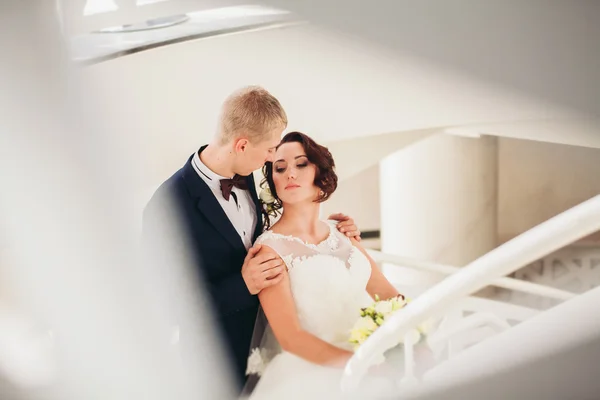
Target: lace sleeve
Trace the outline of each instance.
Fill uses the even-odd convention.
[[[294,237],[275,233],[271,231],[267,231],[260,236],[255,243],[270,247],[282,258],[288,270],[291,270],[294,266],[295,260],[301,259],[316,254],[318,250],[304,243],[299,239]]]

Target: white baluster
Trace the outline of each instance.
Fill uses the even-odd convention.
[[[399,383],[402,385],[408,385],[417,384],[418,380],[415,375],[415,369],[414,346],[419,342],[420,335],[418,331],[413,329],[407,332],[404,336],[404,362],[405,366],[404,371],[404,376]]]

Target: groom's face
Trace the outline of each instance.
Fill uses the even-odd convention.
[[[277,147],[280,142],[283,129],[280,128],[267,133],[264,137],[263,140],[255,143],[249,142],[245,148],[242,161],[239,164],[239,171],[235,172],[241,175],[246,176],[259,169],[267,162],[271,161],[272,163]]]

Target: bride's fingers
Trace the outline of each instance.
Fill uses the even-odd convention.
[[[353,219],[350,218],[350,219],[340,222],[337,223],[337,228],[340,229],[356,228],[355,224]]]
[[[336,214],[332,214],[327,218],[331,220],[342,221],[347,221],[350,217],[342,213],[334,213]]]
[[[351,238],[354,237],[360,237],[361,233],[358,229],[354,229],[356,230],[348,231],[343,232],[346,236]]]
[[[337,224],[337,228],[340,232],[350,236],[351,233],[354,233],[358,231],[358,227],[355,225],[354,221],[348,221],[340,223]]]

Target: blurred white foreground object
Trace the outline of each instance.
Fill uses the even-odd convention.
[[[0,311],[0,322],[7,328],[0,336],[0,398],[5,398],[1,382],[8,382],[30,398],[127,400],[230,398],[229,378],[223,364],[208,315],[202,309],[196,280],[183,264],[168,265],[158,272],[138,262],[134,218],[128,211],[129,200],[126,180],[135,173],[136,159],[111,132],[100,129],[104,115],[98,115],[92,120],[85,120],[77,109],[81,103],[93,100],[94,93],[78,92],[77,71],[69,63],[60,35],[55,3],[47,0],[1,2],[0,7],[0,46],[4,51],[0,66],[0,229],[15,260],[0,271],[11,286],[11,292],[34,322],[52,330],[55,357],[48,359],[44,344],[22,334],[27,331],[22,318]],[[174,319],[181,330],[182,357],[178,358],[170,339]],[[43,390],[33,386],[48,384]],[[56,363],[55,376],[50,365]]]

